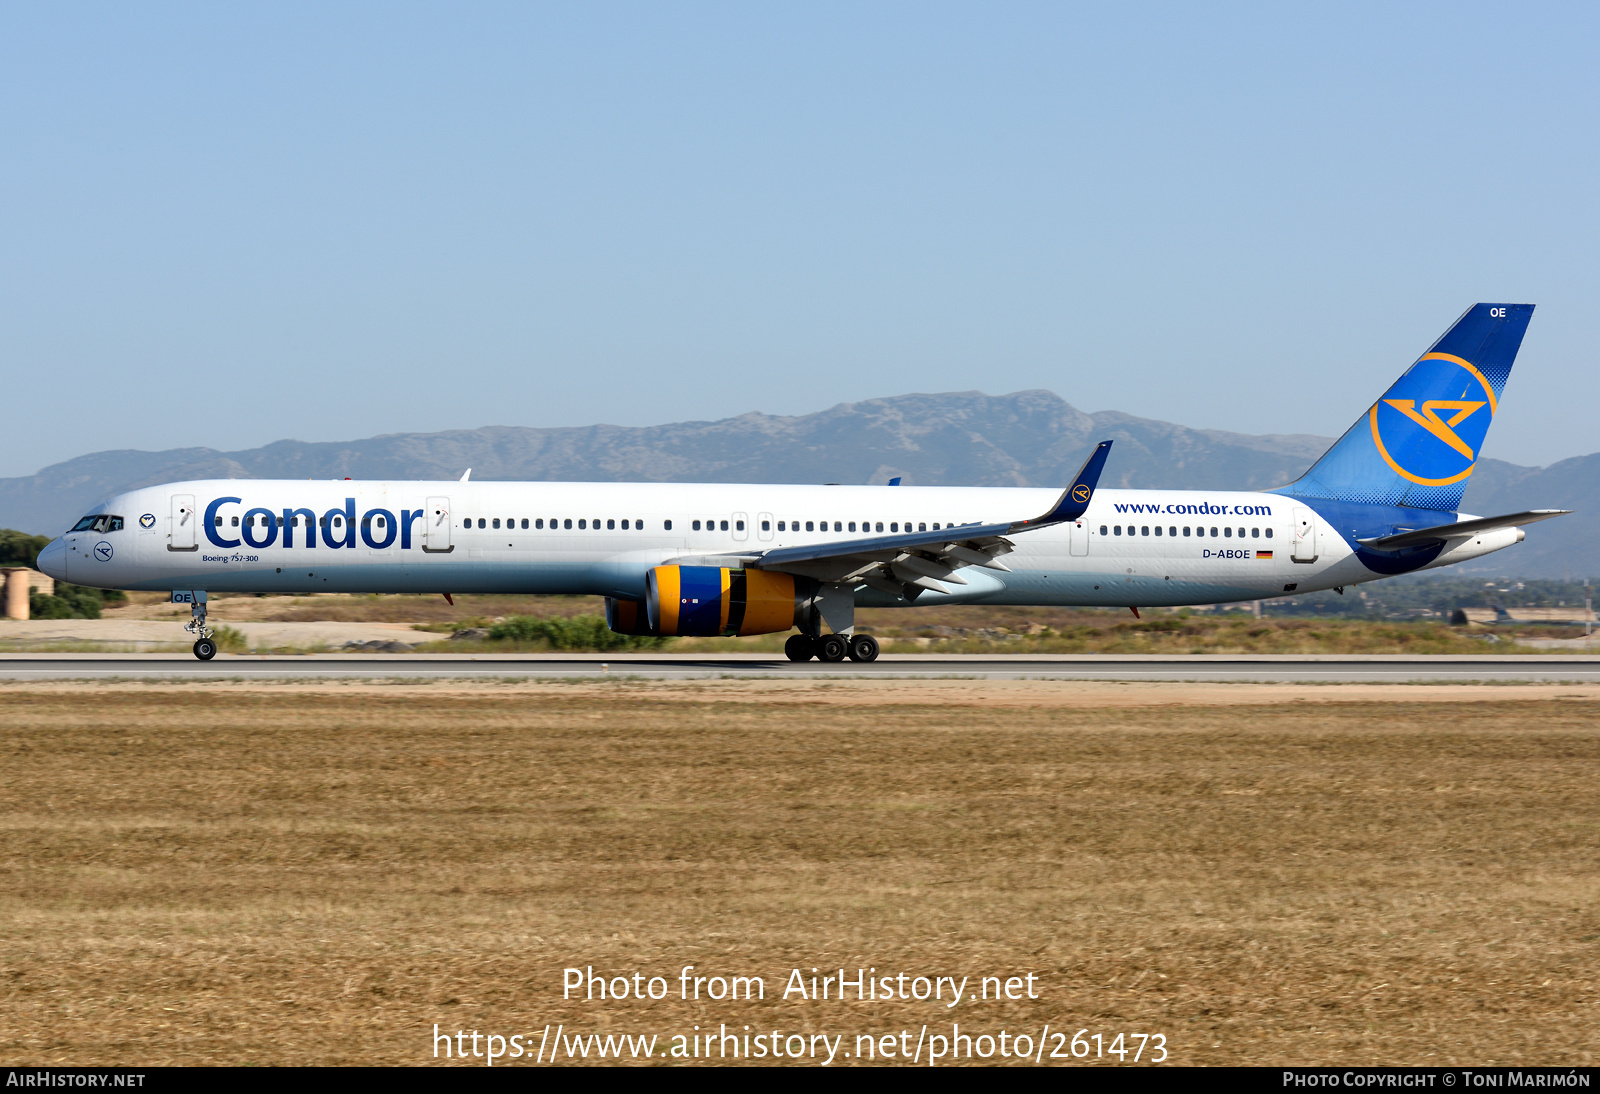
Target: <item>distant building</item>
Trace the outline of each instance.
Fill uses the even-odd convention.
[[[53,595],[55,583],[52,578],[36,570],[24,567],[4,568],[4,618],[25,621],[30,617],[29,605],[31,592],[36,590],[43,595]]]

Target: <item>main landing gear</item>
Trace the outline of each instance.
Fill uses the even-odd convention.
[[[879,657],[880,647],[876,639],[869,635],[852,635],[830,634],[814,637],[803,634],[795,634],[788,639],[785,646],[785,654],[792,661],[805,661],[815,657],[824,662],[840,663],[847,657],[856,662],[873,662]]]
[[[877,640],[870,635],[854,634],[854,592],[849,583],[819,584],[805,609],[803,620],[800,624],[803,633],[793,635],[786,641],[785,654],[792,661],[805,661],[815,657],[823,662],[840,663],[847,657],[856,662],[872,662],[878,658],[880,650]],[[832,633],[821,634],[822,626],[827,626]]]

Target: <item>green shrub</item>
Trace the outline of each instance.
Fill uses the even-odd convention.
[[[513,617],[492,626],[489,631],[489,639],[499,641],[508,640],[527,643],[543,641],[552,649],[599,651],[638,649],[657,649],[665,644],[667,639],[616,634],[607,627],[604,618],[597,616],[581,615],[567,618],[541,618],[525,616]]]
[[[30,593],[30,617],[38,619],[69,619],[74,618],[99,619],[104,601],[100,590],[73,585],[63,582],[56,582],[54,595],[43,594],[35,590]]]
[[[35,590],[30,593],[29,613],[31,618],[47,620],[81,618],[67,601],[55,596],[42,594]]]
[[[38,554],[51,541],[49,536],[33,536],[10,529],[0,529],[0,566],[14,567],[19,566],[35,567]]]
[[[236,653],[245,652],[248,648],[247,639],[243,633],[227,625],[222,625],[215,628],[212,638],[220,652]]]

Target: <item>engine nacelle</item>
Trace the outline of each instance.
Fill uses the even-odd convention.
[[[759,570],[687,566],[661,566],[648,571],[644,616],[647,630],[635,633],[669,636],[744,636],[788,631],[802,619],[805,602],[792,575]],[[623,622],[626,615],[619,601],[618,621]],[[612,614],[608,604],[608,624]]]
[[[656,632],[650,629],[647,614],[642,603],[633,601],[625,601],[607,597],[605,601],[606,622],[609,629],[615,633],[633,636],[656,636]]]

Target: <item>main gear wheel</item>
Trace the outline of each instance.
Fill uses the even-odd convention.
[[[846,636],[837,634],[829,634],[817,639],[817,656],[820,661],[833,663],[842,662],[846,657],[849,651],[849,643]]]
[[[788,638],[785,644],[784,651],[789,660],[797,662],[807,661],[816,656],[816,640],[809,635],[801,634],[795,634]]]
[[[880,651],[879,643],[872,635],[859,634],[851,637],[848,643],[848,655],[851,660],[864,663],[874,661],[878,658]]]

